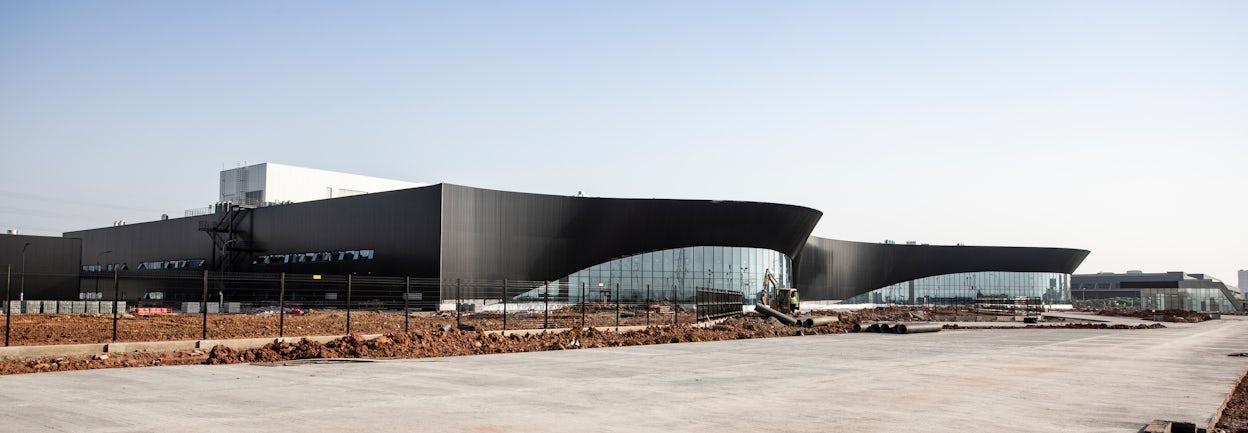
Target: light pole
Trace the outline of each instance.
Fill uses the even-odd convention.
[[[30,242],[26,242],[23,247],[21,251],[22,258],[21,267],[20,287],[19,296],[19,300],[22,301],[24,308],[24,284],[25,274],[26,250],[31,244]]]

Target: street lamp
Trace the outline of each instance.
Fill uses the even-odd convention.
[[[20,287],[19,296],[19,300],[23,302],[24,307],[24,284],[25,274],[26,250],[31,244],[30,242],[26,242],[23,247],[21,251],[22,258],[21,267]]]

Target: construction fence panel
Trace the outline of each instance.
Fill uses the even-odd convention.
[[[352,275],[211,272],[200,269],[86,271],[62,277],[75,282],[60,299],[9,300],[8,306],[27,314],[6,315],[6,334],[20,334],[17,344],[47,344],[249,338],[388,333],[455,327],[479,330],[525,330],[594,327],[664,326],[692,324],[697,320],[694,313],[710,302],[732,311],[731,300],[705,300],[698,287],[673,284],[669,286],[629,285],[627,281],[595,283],[559,281],[473,280]],[[50,321],[48,315],[67,316]],[[58,319],[64,326],[50,327]],[[114,297],[119,305],[114,317]]]

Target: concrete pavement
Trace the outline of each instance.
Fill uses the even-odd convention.
[[[1248,351],[1248,319],[1232,318],[1187,326],[1150,330],[1014,329],[955,331],[911,335],[853,334],[447,358],[287,366],[242,365],[162,367],[50,373],[0,377],[1,431],[119,432],[214,431],[344,431],[583,432],[587,431],[766,432],[954,432],[977,431],[1048,432],[1135,432],[1155,417],[1207,424],[1248,363],[1248,358],[1226,355]]]

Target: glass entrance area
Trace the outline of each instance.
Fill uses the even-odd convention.
[[[1044,304],[1070,304],[1070,275],[1061,273],[1029,272],[1008,272],[992,271],[961,273],[933,276],[892,285],[850,298],[841,303],[848,304],[948,305],[973,304],[977,297],[1040,297]]]
[[[773,250],[743,247],[697,246],[645,253],[611,260],[574,273],[562,280],[567,282],[571,302],[580,302],[584,287],[584,299],[591,302],[610,300],[617,292],[624,301],[641,301],[648,297],[654,299],[691,299],[696,288],[713,288],[742,291],[745,304],[752,304],[758,300],[766,274],[772,272],[780,287],[792,287],[790,257]]]

